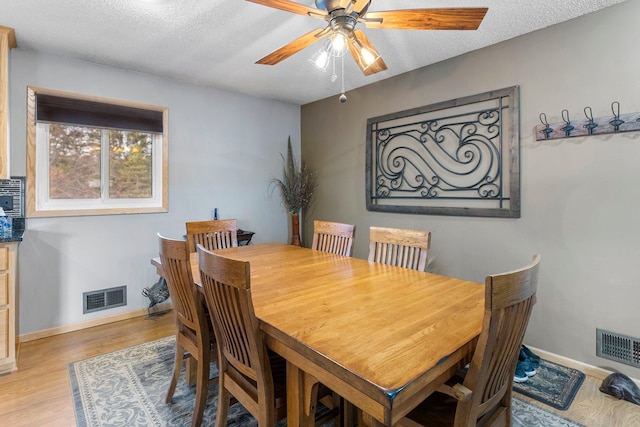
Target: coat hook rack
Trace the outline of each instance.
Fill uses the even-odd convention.
[[[636,131],[640,131],[640,112],[621,114],[620,102],[615,101],[611,103],[612,116],[607,116],[599,117],[594,119],[592,110],[590,106],[584,108],[585,119],[570,121],[569,112],[566,108],[561,111],[562,122],[558,122],[549,124],[545,113],[541,113],[539,117],[541,124],[535,127],[536,140],[548,140],[564,138],[627,132]]]

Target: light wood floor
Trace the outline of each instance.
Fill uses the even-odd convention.
[[[20,349],[18,371],[0,377],[0,425],[16,427],[54,426],[67,427],[76,425],[67,369],[68,363],[171,335],[175,332],[173,314],[169,313],[153,321],[141,317],[24,343]],[[617,400],[598,391],[601,379],[588,376],[568,411],[557,411],[550,407],[546,408],[590,427],[640,427],[640,407],[627,402]]]
[[[175,323],[172,311],[171,312],[152,321],[141,317],[23,343],[19,349],[18,371],[0,377],[0,425],[15,427],[66,427],[75,426],[75,418],[67,367],[67,363],[84,359],[175,334]]]

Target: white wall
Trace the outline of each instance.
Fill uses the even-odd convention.
[[[539,142],[532,135],[543,111],[551,123],[561,121],[561,110],[568,109],[573,120],[581,119],[585,106],[591,106],[595,117],[611,115],[611,103],[619,100],[622,113],[640,111],[640,57],[638,53],[640,0],[631,0],[610,8],[347,93],[349,101],[341,105],[335,97],[302,106],[302,154],[320,173],[320,189],[314,211],[307,218],[305,236],[309,243],[313,219],[325,219],[356,224],[355,257],[366,258],[368,250],[368,227],[375,225],[431,230],[433,254],[437,272],[484,283],[485,275],[507,271],[527,264],[534,253],[542,254],[538,298],[525,340],[530,345],[597,366],[612,367],[640,379],[640,370],[595,356],[596,327],[640,338],[640,289],[638,211],[640,207],[640,132]],[[522,218],[501,219],[390,214],[365,211],[365,136],[367,118],[511,86],[521,85],[521,170]]]
[[[169,108],[169,213],[153,214],[28,219],[26,235],[19,248],[19,333],[24,334],[116,314],[146,307],[147,303],[140,290],[158,280],[149,258],[157,255],[157,233],[180,238],[184,233],[185,221],[211,219],[212,208],[217,207],[221,218],[238,218],[238,227],[255,231],[254,242],[277,241],[287,242],[289,222],[276,192],[271,198],[268,181],[282,173],[282,153],[286,153],[287,137],[291,136],[294,147],[299,148],[300,132],[300,106],[194,85],[17,48],[10,55],[10,110],[11,174],[17,176],[26,174],[26,89],[28,85],[83,94],[165,106]],[[128,285],[128,306],[82,315],[82,292],[123,285]]]

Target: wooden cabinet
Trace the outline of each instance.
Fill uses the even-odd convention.
[[[15,31],[11,28],[0,26],[0,179],[9,179],[9,162],[8,155],[9,151],[8,128],[8,111],[9,107],[8,96],[8,89],[9,81],[8,77],[9,71],[9,50],[16,47]]]
[[[17,369],[16,356],[16,310],[17,306],[16,295],[16,255],[18,243],[0,243],[0,374],[12,371]]]

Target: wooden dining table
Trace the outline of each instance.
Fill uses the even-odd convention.
[[[287,425],[292,426],[313,426],[313,415],[310,394],[315,384],[322,383],[363,411],[366,424],[392,426],[453,375],[469,361],[482,326],[484,307],[484,285],[470,281],[367,261],[279,243],[266,243],[219,250],[215,252],[229,258],[250,262],[252,296],[256,315],[260,321],[269,348],[287,359]],[[191,257],[194,281],[199,282],[199,271],[196,256]]]

